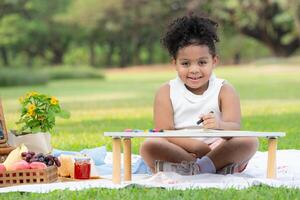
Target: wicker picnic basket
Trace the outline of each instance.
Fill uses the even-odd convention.
[[[0,187],[13,186],[13,185],[26,184],[49,183],[57,181],[58,177],[57,171],[57,167],[55,166],[51,166],[44,169],[30,169],[22,170],[10,171],[0,172]]]

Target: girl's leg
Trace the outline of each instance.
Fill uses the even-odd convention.
[[[141,146],[140,150],[140,154],[150,168],[153,173],[154,171],[155,160],[161,160],[175,163],[179,163],[183,161],[195,161],[196,157],[191,154],[192,153],[185,150],[185,149],[178,145],[168,141],[166,138],[149,138],[151,139],[146,139]],[[183,140],[182,139],[181,144],[186,147],[189,145]]]
[[[179,146],[196,157],[196,158],[200,158],[207,154],[207,153],[211,151],[211,149],[208,144],[207,144],[200,140],[189,138],[166,138],[168,141]]]
[[[255,137],[233,137],[223,142],[211,151],[205,156],[207,156],[211,159],[214,164],[216,169],[220,169],[229,164],[234,163],[239,164],[243,164],[250,160],[250,158],[254,155],[257,150],[258,146],[258,139]]]

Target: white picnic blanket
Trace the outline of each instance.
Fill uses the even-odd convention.
[[[194,188],[202,189],[203,188],[215,188],[226,189],[230,188],[243,189],[256,185],[264,184],[273,187],[278,187],[282,186],[290,188],[300,188],[300,164],[299,160],[300,156],[300,150],[277,150],[277,179],[274,180],[266,178],[267,160],[267,152],[257,152],[253,158],[250,161],[246,169],[243,173],[231,175],[203,174],[192,176],[182,176],[175,173],[168,173],[164,172],[153,175],[143,174],[137,174],[133,175],[133,180],[130,182],[124,182],[118,185],[112,183],[111,176],[106,176],[102,179],[82,181],[61,182],[46,184],[40,184],[24,185],[0,188],[0,193],[17,191],[30,192],[45,193],[60,189],[79,190],[90,188],[105,188],[116,189],[128,187],[135,185],[141,187],[156,187],[170,189],[178,189],[182,190]],[[112,153],[108,153],[105,162],[111,162]],[[133,161],[140,157],[135,155]]]

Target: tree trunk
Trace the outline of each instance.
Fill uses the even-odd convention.
[[[236,9],[224,9],[224,12],[227,12],[230,16],[230,21],[237,30],[244,35],[249,36],[259,41],[269,48],[274,56],[287,57],[293,54],[300,46],[300,37],[295,37],[288,41],[283,42],[282,38],[288,34],[294,32],[295,27],[291,26],[287,28],[282,26],[275,23],[274,22],[275,17],[284,12],[288,12],[282,9],[276,1],[257,1],[260,2],[258,8],[252,11],[249,11],[247,6],[242,6],[238,8],[245,12],[252,12],[258,16],[259,16],[259,19],[251,24],[247,25],[241,24],[239,19],[237,13]]]
[[[281,57],[288,57],[292,55],[296,50],[297,49],[298,49],[300,44],[299,41],[300,40],[298,40],[294,42],[294,45],[291,44],[289,45],[273,44],[275,43],[269,44],[267,44],[267,45],[271,51],[274,56]]]
[[[271,51],[273,55],[281,57],[287,57],[293,54],[299,47],[300,43],[300,39],[296,38],[288,43],[289,44],[282,44],[281,42],[282,34],[279,30],[276,35],[277,36],[271,37],[273,36],[269,35],[266,29],[259,28],[258,26],[255,27],[250,29],[249,27],[244,27],[240,29],[240,32],[245,35],[249,36],[261,42],[267,46]]]
[[[105,65],[108,67],[112,66],[113,64],[113,63],[112,59],[115,48],[115,44],[113,42],[109,42],[108,45],[108,49],[109,47],[106,57]]]
[[[51,62],[51,64],[55,65],[59,65],[63,63],[64,52],[60,49],[54,49],[53,51],[52,49],[53,56]]]
[[[148,56],[147,59],[147,64],[153,64],[154,57],[154,53],[153,48],[154,50],[153,42],[152,44],[148,44],[147,47]]]
[[[129,65],[130,61],[130,47],[127,45],[130,43],[124,43],[122,44],[121,42],[120,46],[121,44],[120,49],[120,54],[119,65],[122,69],[123,68]]]
[[[141,51],[142,42],[140,38],[139,40],[138,36],[135,37],[138,39],[134,39],[136,40],[134,43],[132,57],[132,64],[136,65],[140,65],[141,64],[140,49]]]
[[[90,57],[89,61],[91,66],[96,67],[96,63],[95,48],[95,44],[94,40],[91,40],[89,43],[89,47]]]
[[[7,67],[8,67],[10,63],[9,62],[8,53],[5,47],[1,47],[0,49],[1,53],[1,56],[3,61],[3,65]]]
[[[138,46],[136,46],[133,52],[132,57],[132,64],[136,65],[140,65],[142,63],[140,55],[141,47],[139,44]]]
[[[33,64],[34,55],[30,53],[28,53],[27,63],[27,67],[31,68]]]
[[[121,47],[120,54],[119,66],[122,68],[126,67],[128,64],[128,57],[127,59],[128,55],[126,51],[123,47]]]
[[[290,2],[292,12],[293,12],[295,27],[298,33],[299,38],[300,40],[300,4],[298,0],[292,0],[294,1]]]
[[[233,63],[233,64],[237,65],[240,64],[241,56],[240,52],[236,52],[235,54],[234,52]]]

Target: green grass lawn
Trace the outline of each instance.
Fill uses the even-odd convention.
[[[0,93],[3,100],[8,129],[16,128],[15,122],[19,115],[18,97],[33,90],[57,96],[64,108],[71,112],[71,118],[67,120],[61,119],[57,120],[56,133],[52,135],[52,145],[56,148],[67,150],[77,150],[105,145],[111,152],[111,139],[103,136],[103,131],[118,131],[126,128],[143,129],[149,129],[153,127],[152,116],[152,105],[155,92],[160,85],[176,75],[175,71],[158,68],[141,70],[120,70],[107,72],[105,80],[88,79],[84,80],[63,80],[52,82],[46,86],[0,88]],[[243,118],[242,130],[267,131],[286,131],[287,136],[279,140],[278,149],[300,149],[300,142],[299,135],[300,125],[299,121],[300,117],[300,68],[294,67],[284,67],[280,68],[268,66],[260,67],[227,67],[215,69],[216,74],[232,83],[240,94]],[[202,190],[170,191],[161,189],[130,188],[121,190],[95,189],[75,192],[69,191],[57,191],[46,194],[15,193],[5,194],[0,194],[0,199],[14,199],[18,198],[27,199],[35,198],[40,199],[46,198],[53,199],[103,199],[186,199],[195,198],[216,199],[224,198],[229,199],[300,199],[300,191],[295,189],[277,188],[272,188],[265,186],[258,186],[243,190],[224,190],[210,189]],[[137,153],[142,139],[133,139],[133,152]],[[263,151],[267,150],[266,140],[261,139],[259,150]]]

